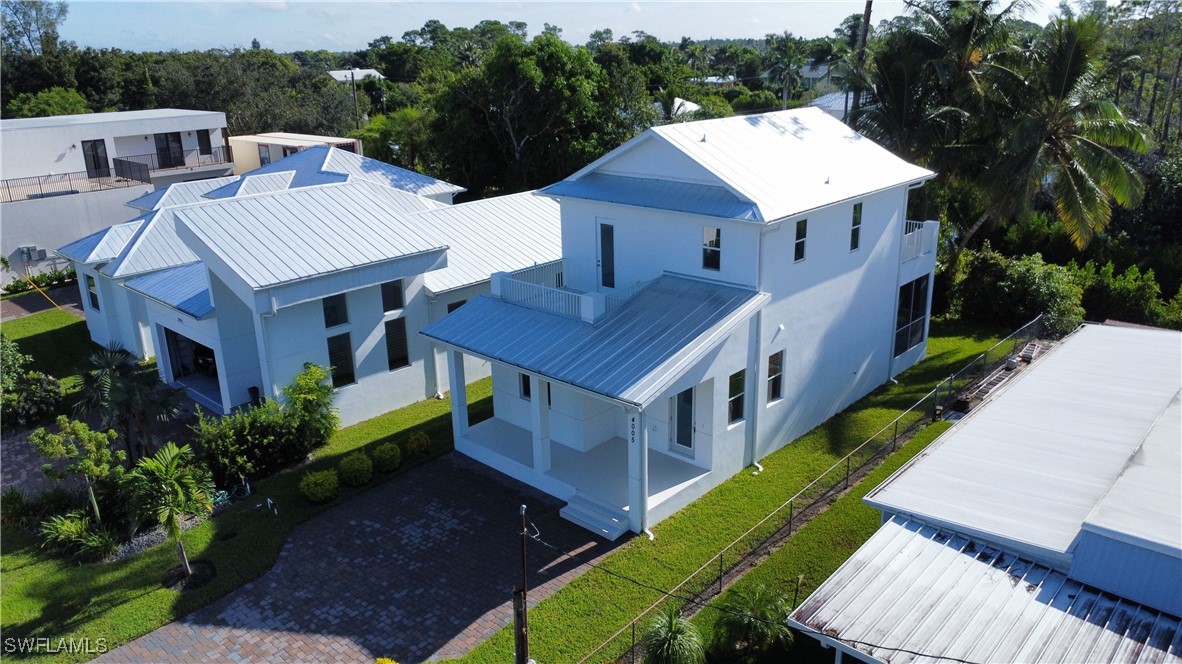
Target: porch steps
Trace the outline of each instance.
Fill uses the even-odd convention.
[[[561,517],[613,541],[629,530],[629,521],[626,513],[610,506],[599,500],[581,493],[577,492],[560,511]]]

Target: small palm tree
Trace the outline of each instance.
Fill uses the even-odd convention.
[[[762,655],[773,653],[780,655],[790,649],[794,641],[793,634],[786,621],[790,611],[788,601],[773,589],[762,584],[753,587],[734,591],[724,606],[719,622],[718,643],[720,651],[734,654],[739,661],[751,661]]]
[[[188,444],[178,447],[169,441],[154,456],[142,458],[130,475],[139,504],[144,511],[157,519],[177,546],[179,556],[187,577],[192,571],[181,537],[181,519],[187,515],[207,514],[212,511],[213,482],[208,472],[193,463],[193,454]]]
[[[643,659],[644,664],[702,664],[705,660],[705,650],[702,638],[696,628],[686,619],[682,617],[677,607],[671,605],[663,612],[654,618],[642,641]]]

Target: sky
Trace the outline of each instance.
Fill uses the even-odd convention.
[[[404,32],[420,28],[427,20],[436,19],[451,27],[470,27],[485,19],[527,22],[530,36],[540,33],[546,22],[562,28],[562,37],[573,44],[585,43],[594,29],[611,28],[616,38],[640,29],[665,41],[677,41],[685,35],[694,39],[721,38],[763,38],[766,34],[788,31],[805,39],[830,35],[846,16],[864,11],[864,0],[783,0],[779,2],[750,2],[738,0],[714,0],[707,2],[679,2],[640,0],[631,2],[320,2],[288,1],[189,1],[119,2],[88,0],[69,0],[69,14],[58,30],[61,37],[86,47],[147,51],[248,47],[256,37],[264,47],[285,53],[300,50],[356,51],[384,34],[399,39]],[[903,0],[874,0],[872,24],[898,15],[904,11]],[[1055,11],[1058,1],[1034,0],[1034,8],[1025,18],[1043,25]]]

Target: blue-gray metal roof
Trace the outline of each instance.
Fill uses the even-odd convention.
[[[213,313],[214,309],[211,299],[207,268],[202,263],[198,262],[187,265],[163,270],[128,280],[124,286],[149,298],[160,302],[198,319],[202,319]]]
[[[1182,662],[1182,629],[1179,618],[1068,578],[1060,572],[1007,550],[915,520],[895,517],[887,522],[791,614],[788,623],[839,641],[877,662],[939,662],[943,661],[990,662],[1093,662],[1097,663]]]
[[[210,191],[205,194],[205,198],[210,199],[232,198],[240,195],[240,190],[248,180],[261,175],[290,172],[295,173],[288,182],[288,187],[296,188],[344,182],[348,180],[348,175],[338,172],[332,172],[324,168],[329,149],[323,145],[296,152],[296,153],[282,159],[260,167],[242,175],[237,181]]]
[[[753,203],[741,199],[724,187],[649,178],[642,178],[592,173],[575,180],[564,180],[543,188],[541,192],[558,197],[568,197],[623,204],[726,218],[754,220],[758,219],[758,210]]]
[[[163,207],[190,204],[203,201],[205,194],[213,190],[224,186],[237,180],[238,176],[223,177],[174,183],[129,201],[126,205],[145,211],[157,210]]]
[[[123,278],[187,264],[199,259],[177,235],[171,207],[144,214],[142,224],[116,258],[102,268],[102,273],[113,278]]]
[[[605,396],[641,406],[648,404],[693,361],[725,339],[732,327],[752,314],[767,301],[768,295],[750,290],[668,275],[664,275],[595,325],[509,303],[489,296],[481,296],[422,331],[427,336],[463,350]]]
[[[65,257],[80,263],[94,263],[108,261],[118,256],[131,239],[144,221],[142,217],[130,221],[105,228],[57,249],[57,253]]]

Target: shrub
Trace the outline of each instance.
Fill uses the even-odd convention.
[[[13,294],[20,293],[31,290],[32,287],[29,282],[23,279],[17,278],[7,284],[3,288],[3,292],[6,294]]]
[[[15,342],[0,332],[0,388],[4,393],[17,389],[19,377],[25,374],[25,366],[32,361],[32,357],[23,353]]]
[[[90,519],[80,510],[75,510],[63,515],[54,515],[45,520],[40,527],[43,548],[67,551],[75,551],[79,549],[83,539],[90,530]]]
[[[408,436],[407,443],[407,450],[410,455],[417,456],[428,456],[431,451],[431,442],[429,437],[425,432],[419,431],[415,431]]]
[[[309,451],[302,440],[297,436],[292,422],[285,417],[279,404],[268,400],[259,405],[221,418],[209,417],[199,411],[199,421],[195,429],[194,446],[200,448],[217,484],[225,487],[242,475],[254,479],[266,476],[282,468],[303,460]]]
[[[11,486],[0,492],[0,522],[23,528],[34,522],[37,515],[37,505],[35,501],[31,500],[25,492],[18,487]]]
[[[1115,272],[1114,264],[1110,261],[1097,270],[1093,262],[1089,261],[1082,268],[1073,262],[1068,265],[1074,279],[1083,291],[1082,304],[1089,320],[1100,321],[1111,319],[1154,326],[1163,322],[1164,306],[1160,299],[1160,290],[1152,269],[1142,274],[1137,266],[1131,266],[1118,276]]]
[[[339,426],[340,420],[332,406],[332,396],[334,391],[328,371],[324,368],[307,362],[302,372],[298,374],[291,384],[284,388],[285,408],[296,430],[296,435],[302,439],[309,452],[326,444]]]
[[[715,650],[726,659],[737,659],[747,661],[769,658],[773,661],[784,661],[786,653],[793,645],[794,637],[786,621],[791,611],[789,602],[772,588],[762,585],[756,585],[752,587],[735,590],[721,611],[715,635]]]
[[[119,547],[119,543],[112,531],[107,528],[97,528],[83,535],[79,541],[79,553],[81,557],[94,561],[100,561],[114,554]]]
[[[648,664],[699,664],[705,662],[705,650],[701,636],[694,625],[681,616],[677,607],[670,605],[652,619],[642,641],[643,663]]]
[[[1039,254],[1010,258],[994,251],[987,243],[981,250],[967,253],[963,276],[953,289],[954,306],[962,319],[1009,326],[1015,326],[1028,322],[1040,314],[1046,314],[1052,331],[1067,331],[1083,320],[1084,311],[1081,305],[1082,290],[1067,267],[1044,263]]]
[[[357,451],[344,457],[339,465],[341,479],[350,486],[362,486],[372,481],[374,465],[371,459],[362,451]]]
[[[17,377],[15,388],[4,392],[2,398],[2,407],[7,420],[19,426],[28,426],[40,423],[46,420],[58,411],[63,399],[61,383],[55,378],[39,372],[28,372]]]
[[[310,472],[306,474],[299,484],[300,491],[310,502],[317,503],[329,502],[337,496],[339,488],[339,478],[336,469],[331,469],[322,471]]]
[[[388,473],[395,471],[401,466],[401,451],[398,445],[392,442],[388,442],[377,446],[373,452],[373,459],[375,467],[381,472]]]
[[[35,502],[37,517],[47,517],[52,515],[63,514],[76,509],[85,508],[84,498],[79,494],[58,486],[39,495]]]

